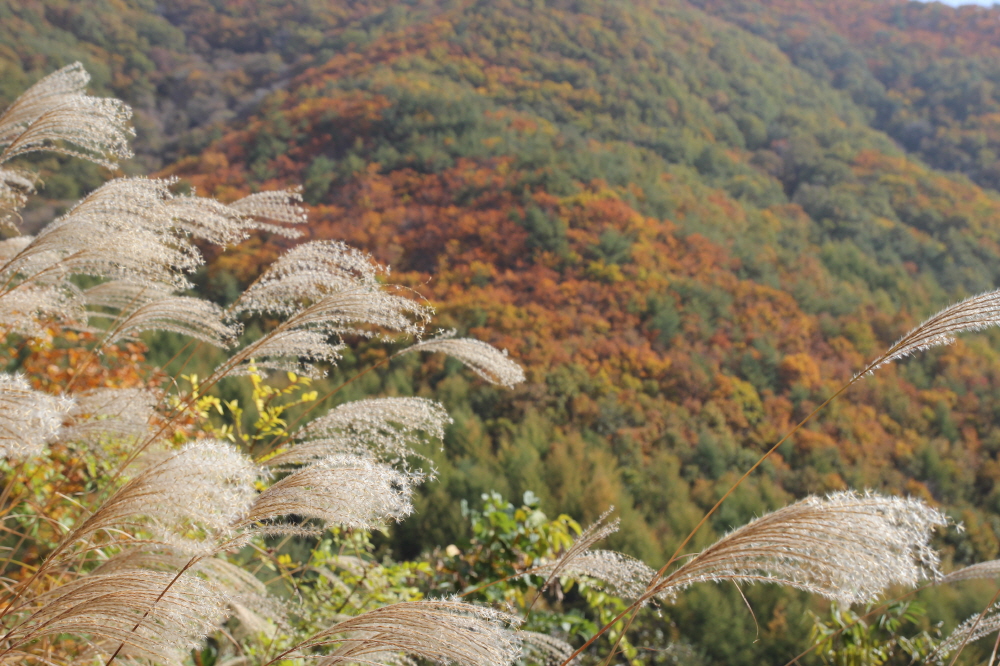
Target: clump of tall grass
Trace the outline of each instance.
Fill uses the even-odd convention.
[[[441,438],[450,419],[441,404],[423,398],[377,398],[348,403],[289,431],[263,454],[217,438],[179,437],[176,425],[188,417],[206,391],[226,377],[280,370],[313,376],[336,364],[346,346],[359,338],[411,343],[382,362],[413,352],[450,354],[485,381],[511,388],[526,379],[507,354],[485,343],[443,332],[424,338],[434,309],[414,293],[385,284],[386,268],[339,241],[314,241],[296,245],[270,266],[226,309],[189,294],[191,272],[204,262],[198,243],[230,245],[258,229],[293,237],[306,218],[297,189],[256,193],[229,204],[174,192],[171,180],[120,177],[103,185],[33,236],[17,234],[16,218],[38,179],[10,161],[33,151],[52,150],[109,166],[128,155],[128,106],[86,95],[87,75],[77,63],[51,74],[27,90],[0,118],[0,216],[15,234],[0,243],[0,324],[7,341],[44,338],[51,327],[84,329],[97,338],[85,365],[110,346],[146,331],[170,331],[228,351],[228,357],[192,391],[170,397],[145,389],[74,389],[75,376],[55,395],[34,390],[20,375],[0,375],[0,452],[11,470],[0,498],[0,516],[12,517],[30,501],[21,472],[56,445],[95,455],[108,470],[84,503],[54,491],[43,508],[29,507],[50,532],[47,545],[15,530],[6,567],[34,547],[41,559],[4,579],[0,596],[0,663],[179,663],[207,634],[240,624],[250,634],[281,624],[282,605],[253,573],[224,558],[224,552],[256,547],[268,536],[320,534],[326,529],[379,528],[412,512],[411,493],[427,474],[410,466],[421,437]],[[592,580],[632,602],[629,612],[648,603],[670,604],[678,591],[699,582],[778,583],[846,602],[872,602],[890,585],[911,585],[938,574],[938,557],[929,544],[934,529],[947,524],[944,515],[919,500],[841,492],[825,498],[810,497],[752,521],[672,569],[679,552],[658,572],[630,556],[591,548],[619,526],[605,515],[556,558],[522,573],[543,577],[539,593],[559,579]],[[505,666],[519,659],[552,665],[574,660],[573,648],[554,636],[516,630],[522,619],[499,609],[444,598],[391,604],[340,619],[312,635],[290,637],[281,651],[246,651],[242,663],[314,658],[321,663],[407,664],[413,658],[472,666]],[[999,312],[996,293],[965,301],[931,319],[866,368],[866,372],[915,350],[946,342],[958,331],[995,324]],[[243,321],[262,315],[273,325],[253,341],[241,338]]]

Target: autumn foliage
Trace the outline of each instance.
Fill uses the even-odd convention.
[[[522,2],[310,3],[217,3],[183,0],[158,17],[126,2],[107,4],[134,19],[91,28],[73,4],[11,8],[4,40],[35,55],[3,60],[24,79],[61,56],[27,44],[24,35],[73,35],[87,56],[107,67],[99,83],[135,103],[141,155],[169,155],[151,163],[198,192],[225,200],[302,181],[310,208],[309,238],[345,240],[394,267],[393,280],[416,289],[441,308],[442,323],[505,348],[527,368],[528,385],[508,395],[474,385],[438,359],[373,373],[382,388],[403,394],[442,393],[454,416],[438,485],[429,487],[420,513],[394,535],[395,548],[412,552],[451,540],[460,526],[433,498],[469,499],[494,489],[511,498],[531,489],[546,507],[593,520],[609,503],[623,508],[619,546],[654,562],[668,554],[744,468],[883,349],[939,307],[1000,283],[1000,148],[996,10],[874,0],[657,3]],[[943,545],[955,565],[1000,555],[1000,439],[991,425],[1000,409],[1000,364],[996,334],[983,334],[885,369],[850,392],[775,454],[697,538],[700,546],[730,527],[806,494],[865,487],[923,498],[946,508],[968,528]],[[250,283],[289,243],[262,233],[237,252],[214,252],[201,282],[218,293]],[[801,599],[756,591],[748,593],[766,639],[796,630]],[[742,614],[719,620],[717,594],[740,603],[736,590],[699,593],[671,612],[702,628],[728,622],[754,640],[754,622]],[[755,664],[759,651],[711,645],[713,659]],[[938,605],[941,620],[965,616],[946,600]],[[379,350],[361,350],[357,368],[380,361]],[[54,179],[50,195],[68,199],[62,181]]]

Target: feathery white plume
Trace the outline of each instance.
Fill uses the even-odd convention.
[[[640,560],[616,551],[600,550],[587,550],[576,556],[566,563],[558,573],[559,577],[575,579],[582,576],[601,581],[602,587],[612,594],[626,600],[632,601],[641,597],[655,577],[657,572]],[[541,574],[546,574],[544,569]]]
[[[211,198],[190,195],[172,197],[168,202],[175,225],[192,236],[220,246],[235,244],[247,238],[246,221],[239,213],[228,206]]]
[[[0,242],[0,279],[8,282],[0,291],[0,326],[7,331],[33,338],[44,337],[46,324],[58,321],[71,324],[82,320],[84,316],[79,287],[66,280],[68,274],[59,264],[59,255],[51,252],[24,253],[34,239],[29,236],[17,236]],[[35,277],[25,282],[20,279],[25,273]],[[17,258],[18,270],[11,268],[11,261]]]
[[[771,582],[792,586],[846,603],[864,603],[872,601],[887,587],[893,584],[913,586],[923,577],[938,577],[939,556],[928,544],[933,528],[948,525],[947,516],[917,499],[839,492],[824,498],[810,497],[754,520],[730,533],[662,579],[655,589],[657,596],[668,599],[678,590],[702,581]]]
[[[191,286],[183,274],[194,270],[203,260],[198,250],[186,236],[173,229],[170,210],[165,201],[170,197],[168,181],[139,178],[121,178],[107,183],[94,191],[63,216],[48,225],[17,254],[0,267],[0,277],[8,281],[18,275],[28,282],[57,275],[83,274],[169,289],[183,289]],[[0,293],[1,299],[12,288]]]
[[[146,454],[140,461],[140,470],[67,538],[71,542],[82,539],[98,530],[133,525],[140,526],[179,551],[190,554],[213,553],[224,539],[234,536],[232,526],[244,516],[255,496],[254,483],[258,476],[258,470],[247,457],[230,444],[214,440],[197,440],[174,451]]]
[[[440,352],[457,359],[482,378],[489,382],[510,388],[525,380],[524,372],[518,364],[508,358],[506,350],[498,350],[493,346],[479,340],[468,338],[455,338],[456,331],[452,330],[443,333],[433,338],[417,343],[406,349],[404,353],[421,351],[426,352]]]
[[[215,304],[199,298],[174,296],[167,291],[154,286],[142,286],[126,282],[111,281],[86,290],[82,295],[88,305],[106,308],[116,311],[112,313],[95,311],[87,312],[91,318],[103,318],[112,320],[111,328],[106,332],[103,342],[104,346],[148,330],[170,331],[195,338],[218,347],[226,347],[234,341],[238,333],[237,328],[223,323],[224,314],[221,308]]]
[[[220,365],[215,373],[229,375],[244,375],[256,371],[287,371],[314,378],[320,377],[324,375],[310,364],[318,362],[334,364],[341,358],[340,351],[346,346],[342,344],[331,344],[325,334],[310,330],[297,330],[293,328],[277,328],[249,345],[228,361]]]
[[[45,444],[55,439],[60,432],[64,418],[74,405],[70,398],[53,396],[33,389],[24,377],[0,373],[0,455],[12,459],[21,459],[38,455],[43,451]]]
[[[300,443],[267,461],[270,466],[301,463],[335,454],[349,454],[364,457],[369,456],[393,464],[404,462],[407,456],[415,455],[411,447],[418,441],[421,433],[438,440],[444,437],[444,427],[452,421],[442,404],[424,398],[408,397],[399,398],[393,397],[354,401],[341,405],[299,430],[296,436]]]
[[[286,315],[296,328],[307,328],[333,335],[357,334],[371,337],[374,333],[371,327],[416,335],[420,334],[432,311],[430,307],[390,292],[378,281],[378,275],[385,271],[367,255],[336,241],[314,241],[297,246],[280,257],[241,297],[233,309],[234,314],[247,313]]]
[[[316,375],[307,364],[318,361],[336,362],[341,342],[327,342],[328,337],[340,338],[345,335],[376,336],[392,332],[419,335],[432,312],[430,307],[388,291],[377,278],[384,269],[373,262],[369,256],[336,241],[316,241],[297,246],[278,259],[230,308],[230,316],[235,318],[241,314],[266,314],[282,316],[286,319],[263,337],[244,348],[216,370],[214,377],[247,371],[249,361],[254,358],[256,367],[267,369],[291,369],[304,374]],[[305,359],[306,366],[294,367],[290,359]]]
[[[60,69],[42,78],[19,96],[0,116],[0,145],[5,145],[11,141],[29,125],[53,106],[58,106],[84,93],[90,77],[81,64],[77,62]]]
[[[137,388],[97,388],[74,395],[75,404],[68,415],[69,421],[59,434],[60,441],[94,444],[104,437],[128,438],[145,436],[149,433],[151,420],[161,399],[160,393],[154,390]]]
[[[300,205],[302,201],[301,187],[291,189],[257,192],[229,204],[230,208],[247,218],[253,218],[248,224],[248,228],[266,231],[293,238],[300,237],[302,232],[279,225],[262,222],[266,220],[294,225],[307,223],[307,215],[305,209]]]
[[[28,152],[47,150],[80,157],[112,168],[117,160],[132,156],[127,142],[134,133],[127,125],[132,110],[120,100],[89,97],[82,92],[90,78],[79,63],[74,63],[43,78],[21,95],[0,117],[0,164]]]
[[[328,457],[284,477],[259,495],[240,525],[245,525],[293,514],[347,527],[369,529],[377,528],[390,520],[398,520],[412,512],[410,498],[414,477],[367,459],[341,455]]]
[[[248,237],[248,230],[263,230],[293,238],[301,236],[301,231],[283,226],[262,221],[269,220],[291,224],[300,224],[306,221],[305,211],[299,204],[302,196],[295,190],[261,191],[229,204],[224,204],[211,198],[189,195],[175,197],[169,201],[176,226],[194,236],[222,246],[236,243]]]
[[[454,600],[399,602],[348,619],[320,632],[294,650],[303,654],[307,650],[326,645],[338,645],[333,651],[319,661],[320,666],[333,666],[346,663],[368,663],[374,655],[403,653],[442,664],[455,663],[465,666],[508,666],[520,655],[520,645],[516,633],[510,630],[520,622],[513,616],[499,611]]]
[[[4,332],[17,334],[29,338],[41,338],[46,336],[46,326],[56,322],[71,324],[82,321],[85,315],[77,288],[71,282],[55,285],[40,283],[21,284],[16,290],[10,291],[0,297],[0,327]]]

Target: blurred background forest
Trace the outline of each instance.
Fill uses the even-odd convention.
[[[566,513],[586,524],[614,504],[623,524],[611,543],[657,567],[736,478],[791,426],[913,325],[953,301],[1000,285],[1000,10],[887,0],[357,0],[0,0],[0,107],[54,68],[79,60],[94,77],[92,93],[117,96],[135,107],[136,156],[125,172],[177,176],[183,186],[227,201],[255,190],[302,184],[311,217],[307,237],[343,239],[393,266],[393,278],[441,305],[439,323],[506,348],[526,369],[529,382],[510,393],[471,380],[449,364],[413,356],[363,378],[356,395],[436,395],[456,418],[437,457],[441,478],[425,487],[415,515],[395,529],[385,546],[401,558],[470,538],[458,504],[494,490],[516,503],[530,490],[548,514]],[[967,528],[940,543],[950,567],[999,557],[1000,546],[1000,333],[976,335],[884,369],[852,390],[779,451],[698,534],[696,549],[730,528],[808,494],[851,488],[917,496],[941,506]],[[759,630],[735,588],[697,586],[662,615],[713,664],[783,663],[802,648],[811,622],[805,610],[825,607],[800,593],[760,586],[746,590]],[[241,251],[217,254],[196,281],[222,303],[231,300],[290,241],[261,234]],[[28,230],[104,180],[97,166],[50,157],[42,162],[45,199],[23,215]],[[951,623],[981,609],[994,591],[962,587],[925,593],[931,619]],[[334,380],[383,359],[385,349],[373,345],[347,357]],[[166,337],[146,339],[152,363],[169,360],[177,343]]]

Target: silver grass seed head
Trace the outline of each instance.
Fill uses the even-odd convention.
[[[244,313],[269,314],[286,316],[289,327],[314,330],[331,335],[360,335],[370,337],[380,330],[415,335],[421,334],[432,313],[431,307],[387,290],[379,281],[378,276],[389,271],[374,263],[370,256],[336,241],[315,241],[302,244],[285,253],[267,269],[260,279],[243,294],[233,309],[234,316]]]
[[[9,278],[20,274],[26,280],[34,279],[29,266],[41,257],[53,257],[64,274],[76,273],[123,281],[170,290],[187,288],[191,285],[183,275],[198,267],[203,261],[200,253],[186,236],[175,232],[166,199],[169,195],[169,182],[138,178],[122,178],[108,182],[90,194],[62,217],[49,224],[15,257],[0,268],[0,275]]]
[[[73,407],[73,399],[48,394],[34,390],[23,376],[0,373],[0,455],[9,459],[18,460],[40,455],[46,444],[56,439],[60,433],[65,417]]]
[[[24,284],[0,297],[0,331],[17,334],[32,339],[44,338],[47,334],[46,328],[54,322],[61,322],[68,326],[74,326],[86,317],[76,286],[70,283],[56,285],[42,284]]]
[[[982,330],[1000,324],[1000,290],[995,290],[971,297],[943,309],[906,334],[899,340],[881,357],[870,366],[869,372],[885,364],[933,347],[953,343],[957,333]]]
[[[41,250],[31,246],[36,241],[34,236],[21,235],[0,241],[0,270],[5,278],[9,280],[15,279],[19,276],[40,274],[40,277],[33,278],[33,283],[39,285],[60,285],[70,273],[65,270],[60,270],[60,264],[61,254],[53,251]]]
[[[392,397],[354,401],[343,404],[305,426],[296,433],[297,444],[287,451],[276,456],[266,463],[271,466],[297,464],[336,454],[347,454],[365,457],[369,456],[387,463],[405,465],[407,457],[416,455],[412,448],[422,435],[441,440],[444,436],[444,428],[453,421],[441,404],[428,399],[412,397]]]
[[[229,204],[230,208],[246,218],[251,218],[247,228],[265,231],[292,238],[300,237],[302,233],[298,230],[263,221],[267,220],[293,225],[305,224],[308,220],[305,208],[301,206],[302,200],[302,187],[297,187],[284,190],[266,191],[254,193]]]
[[[951,572],[945,575],[938,580],[938,584],[949,584],[966,580],[983,579],[993,579],[1000,578],[1000,560],[991,560],[970,565]]]
[[[212,554],[234,535],[232,526],[242,518],[250,506],[256,493],[254,485],[259,471],[252,461],[230,443],[214,440],[197,440],[173,451],[149,453],[139,460],[133,477],[75,530],[69,539],[73,541],[85,538],[98,530],[133,526],[148,530],[158,539],[178,551],[192,555]]]
[[[537,575],[548,576],[543,588],[548,588],[574,561],[585,553],[597,542],[616,532],[619,528],[620,520],[616,518],[612,521],[607,522],[615,506],[610,506],[603,514],[576,537],[570,547],[566,549],[555,561],[541,566],[536,569]]]
[[[85,90],[90,77],[80,63],[76,62],[46,76],[25,91],[0,116],[0,147],[5,149],[2,161],[33,150],[50,149],[79,156],[107,166],[113,165],[113,159],[131,157],[127,141],[135,134],[127,124],[133,113],[129,106],[117,99],[100,99],[87,96]],[[63,142],[76,145],[78,149],[66,148]]]
[[[598,581],[598,586],[612,594],[628,601],[633,601],[639,599],[656,576],[657,572],[640,560],[619,552],[606,550],[586,550],[569,561],[559,572],[559,577],[578,580],[582,577]]]
[[[517,636],[521,641],[522,647],[521,662],[536,664],[543,666],[559,666],[571,658],[574,652],[572,646],[562,640],[550,635],[531,631],[518,631]],[[568,663],[574,666],[579,662],[579,658],[574,658]]]
[[[114,160],[132,156],[127,143],[134,133],[127,124],[132,110],[120,100],[95,98],[85,95],[85,89],[90,77],[81,64],[76,62],[44,77],[19,96],[0,116],[0,148],[4,149],[0,162],[31,151],[46,149],[82,157],[106,166],[113,166]],[[66,143],[76,145],[76,149],[67,147]]]
[[[470,604],[456,600],[435,600],[396,603],[347,619],[314,636],[302,647],[310,647],[333,644],[338,646],[318,663],[322,666],[333,666],[346,663],[367,663],[371,656],[402,653],[442,664],[458,663],[462,666],[509,666],[520,656],[520,641],[514,629],[521,622],[515,616],[490,608]]]
[[[435,337],[415,344],[405,350],[407,352],[436,352],[443,353],[457,359],[475,373],[488,382],[510,388],[525,380],[524,372],[518,364],[508,358],[507,351],[498,349],[487,343],[471,338],[455,338],[456,330],[440,333]]]
[[[317,370],[312,364],[321,362],[333,365],[341,358],[340,351],[346,347],[342,344],[331,344],[326,335],[315,331],[288,329],[275,329],[248,347],[253,350],[248,354],[245,349],[243,355],[250,358],[227,373],[231,375],[244,375],[256,371],[288,371],[313,378],[321,377],[324,373]]]
[[[169,292],[155,286],[143,286],[127,282],[111,281],[83,291],[83,299],[88,306],[105,308],[106,312],[90,310],[89,317],[109,319],[113,322],[102,343],[106,346],[124,338],[131,337],[145,331],[153,330],[168,331],[191,337],[223,349],[234,342],[239,332],[238,326],[225,324],[223,310],[216,304],[202,299],[183,296],[174,296]]]
[[[33,239],[31,236],[16,236],[0,241],[0,265],[6,264],[19,254],[30,244]]]
[[[279,627],[287,629],[288,602],[271,597],[264,582],[247,570],[218,555],[199,559],[192,566],[190,555],[166,548],[155,550],[129,549],[104,562],[94,570],[93,574],[111,574],[115,572],[135,570],[149,570],[175,573],[186,567],[189,572],[221,591],[231,612],[251,635],[258,633],[270,621]]]
[[[397,521],[410,514],[413,509],[410,499],[413,485],[419,478],[413,475],[405,474],[371,460],[350,456],[338,455],[328,457],[296,471],[279,480],[259,495],[240,525],[249,526],[256,522],[269,521],[288,515],[297,515],[351,528],[377,529],[390,521]]]
[[[939,664],[944,664],[948,656],[963,646],[1000,630],[1000,601],[989,607],[982,616],[978,613],[970,617],[959,625],[942,641],[938,645],[935,651],[927,657],[927,661],[934,659]]]
[[[205,240],[215,245],[224,246],[236,244],[248,237],[245,219],[230,207],[211,198],[196,196],[192,194],[172,197],[167,203],[171,211],[173,222],[177,228],[182,229],[193,237]]]
[[[90,77],[80,62],[75,62],[45,76],[21,94],[0,116],[0,145],[8,144],[29,125],[46,111],[62,101],[84,93]]]
[[[75,403],[67,416],[67,421],[59,435],[59,440],[68,443],[84,443],[92,446],[100,454],[104,448],[94,446],[107,437],[137,438],[149,435],[152,420],[163,397],[159,391],[140,388],[98,388],[74,394]]]
[[[65,583],[31,599],[16,610],[21,622],[7,636],[7,645],[16,649],[44,636],[73,635],[90,637],[90,642],[105,659],[122,643],[126,644],[121,654],[127,658],[147,659],[156,663],[182,663],[190,650],[199,646],[204,636],[219,627],[227,614],[227,598],[218,588],[187,572],[172,583],[176,573],[146,570],[123,570],[105,574],[90,574]]]
[[[453,422],[443,405],[435,401],[417,397],[388,397],[353,401],[341,405],[301,429],[302,438],[328,436],[339,433],[348,432],[358,435],[381,436],[396,438],[406,437],[410,432],[420,431],[439,439],[444,437],[444,427]]]
[[[0,168],[0,227],[6,227],[10,229],[16,229],[14,222],[18,211],[28,202],[28,195],[34,193],[37,177],[33,173],[23,170],[7,168]]]
[[[271,222],[280,222],[286,224],[300,224],[306,221],[305,209],[300,206],[301,195],[297,189],[288,190],[266,191],[253,194],[229,204],[224,204],[211,198],[188,195],[174,197],[168,201],[174,216],[174,224],[194,237],[203,239],[217,245],[224,246],[236,243],[248,237],[251,230],[261,230],[292,238],[300,237],[302,232]]]
[[[5,162],[21,155],[42,150],[82,158],[108,168],[114,168],[119,160],[133,156],[128,143],[135,133],[127,124],[132,115],[131,108],[120,100],[77,95],[60,100],[32,122],[15,138],[7,144],[0,156],[0,162]]]
[[[72,327],[84,319],[84,311],[79,288],[68,280],[69,272],[65,266],[60,265],[60,255],[54,252],[40,251],[33,253],[27,251],[35,238],[28,236],[17,236],[0,242],[0,280],[7,282],[6,289],[0,292],[0,328],[5,332],[18,334],[30,338],[46,338],[46,326],[55,321]],[[19,279],[24,275],[34,276],[28,280]]]
[[[923,578],[940,576],[938,555],[929,542],[933,530],[950,522],[944,514],[919,500],[848,491],[831,494],[825,498],[810,497],[761,517],[733,531],[662,579],[656,588],[657,596],[669,601],[675,592],[698,582],[731,580],[737,582],[772,582],[792,586],[845,603],[864,603],[874,601],[884,589],[894,584],[913,586]]]

